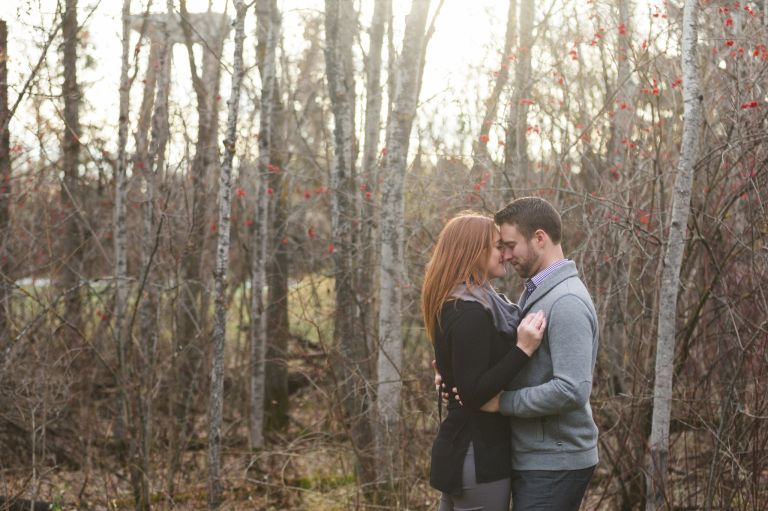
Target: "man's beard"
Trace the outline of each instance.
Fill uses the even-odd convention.
[[[526,279],[531,278],[534,274],[533,269],[536,265],[539,259],[537,254],[531,252],[530,257],[525,260],[518,261],[517,269],[513,265],[513,268],[521,278]]]

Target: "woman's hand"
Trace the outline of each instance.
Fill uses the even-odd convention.
[[[529,314],[522,320],[517,329],[517,346],[529,356],[532,356],[539,346],[542,340],[546,326],[546,319],[543,311],[541,310],[533,314]]]

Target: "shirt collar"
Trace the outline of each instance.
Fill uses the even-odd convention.
[[[526,281],[525,286],[529,293],[531,293],[549,276],[561,267],[569,263],[570,259],[561,259],[548,266]]]

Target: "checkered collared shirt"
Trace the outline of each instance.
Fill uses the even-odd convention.
[[[570,259],[561,259],[542,270],[525,282],[525,290],[520,301],[520,306],[524,307],[526,301],[539,285],[549,276],[561,267],[570,262]]]

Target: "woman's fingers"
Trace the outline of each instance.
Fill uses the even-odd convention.
[[[545,322],[545,317],[544,312],[540,310],[535,313],[531,313],[525,316],[521,322],[521,325],[526,326],[531,326],[536,329],[540,329]]]

